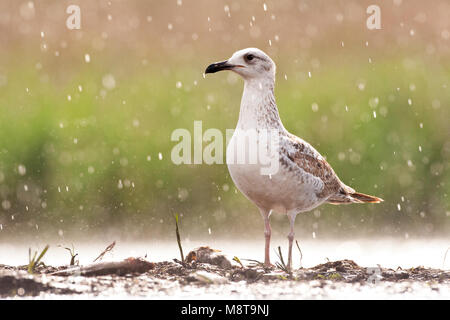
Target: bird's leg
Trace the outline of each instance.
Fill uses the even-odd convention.
[[[270,259],[270,248],[271,230],[270,221],[269,219],[271,211],[269,210],[260,209],[260,211],[264,221],[264,225],[265,231],[264,230],[265,240],[265,255],[264,264],[267,266],[271,266]]]
[[[288,216],[290,224],[290,231],[288,235],[289,244],[288,259],[288,269],[290,273],[292,270],[292,249],[294,237],[295,236],[294,229],[295,217],[296,219],[296,214],[288,214]]]

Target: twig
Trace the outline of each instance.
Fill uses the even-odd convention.
[[[73,244],[72,245],[72,249],[67,247],[63,247],[62,245],[57,245],[60,247],[65,249],[69,251],[70,255],[71,255],[70,266],[79,265],[79,260],[75,261],[76,256],[78,256],[78,253],[75,253],[75,250]]]
[[[445,263],[447,256],[448,251],[449,253],[450,247],[448,247],[445,253],[443,261],[443,270],[445,267]]]
[[[291,273],[289,269],[287,267],[285,263],[282,255],[281,248],[282,247],[278,246],[278,251],[277,255],[280,261],[281,261],[281,265],[280,263],[276,262],[276,266],[283,271],[290,274]]]
[[[97,260],[101,260],[105,254],[113,249],[116,243],[115,241],[112,243],[107,247],[106,248],[93,262],[96,262]]]
[[[263,268],[266,269],[267,267],[264,263],[254,259],[241,259],[244,261],[249,261],[254,263],[254,266],[258,266]]]
[[[175,215],[176,229],[176,234],[178,246],[180,251],[181,259],[182,263],[184,263],[184,256],[182,248],[180,236],[179,232],[178,221],[178,214]]]
[[[87,266],[77,267],[73,267],[68,269],[57,271],[50,274],[52,275],[74,275],[93,276],[97,276],[115,274],[119,275],[134,274],[141,274],[155,268],[155,264],[147,261],[141,258],[128,258],[124,260],[117,262],[106,262],[94,263]]]
[[[297,240],[296,241],[296,245],[300,253],[300,267],[302,267],[302,261],[303,255]]]

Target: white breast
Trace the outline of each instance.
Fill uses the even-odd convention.
[[[246,141],[239,136],[243,131],[236,131],[227,148],[227,162],[230,175],[236,186],[245,196],[256,204],[259,208],[272,209],[281,213],[292,211],[300,212],[309,210],[317,206],[323,202],[316,197],[317,185],[312,181],[308,181],[309,177],[298,167],[288,168],[278,159],[279,162],[278,173],[271,175],[267,175],[261,174],[261,168],[267,167],[267,164],[259,161],[255,163],[243,163],[236,160],[245,158],[247,162],[249,160],[251,147],[249,145],[243,146],[238,142]],[[257,147],[263,150],[267,147],[259,141]],[[284,156],[281,154],[277,154],[279,159]]]

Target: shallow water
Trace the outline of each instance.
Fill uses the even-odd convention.
[[[361,266],[368,267],[375,267],[379,265],[388,268],[407,268],[421,266],[446,270],[450,269],[450,249],[444,262],[445,253],[450,246],[450,239],[407,239],[385,239],[371,240],[367,239],[349,240],[329,240],[312,239],[308,240],[298,240],[303,254],[301,267],[311,267],[326,262],[328,258],[330,261],[346,259],[351,259]],[[147,260],[156,262],[163,261],[170,261],[175,258],[180,258],[179,250],[176,241],[156,241],[130,242],[118,240],[112,252],[105,255],[104,260],[119,260],[130,257],[143,257],[147,254]],[[206,239],[202,241],[195,241],[183,240],[182,243],[185,256],[191,250],[197,247],[206,245],[212,248],[220,250],[232,259],[235,255],[241,259],[253,259],[262,261],[264,257],[264,241],[235,241],[215,239]],[[105,240],[104,242],[96,241],[88,242],[84,241],[62,242],[50,242],[50,248],[44,258],[44,262],[48,265],[56,266],[65,265],[70,261],[70,256],[67,250],[58,247],[59,243],[70,248],[73,242],[81,265],[90,263],[114,240]],[[42,250],[46,243],[33,242],[21,243],[5,243],[0,243],[0,264],[15,266],[28,264],[28,248],[35,250]],[[271,258],[273,263],[278,260],[275,250],[280,245],[285,259],[287,261],[287,239],[272,239]],[[294,244],[293,253],[294,267],[300,267],[300,253]]]

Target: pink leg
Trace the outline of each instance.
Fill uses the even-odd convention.
[[[269,219],[271,211],[260,209],[261,214],[264,220],[264,225],[265,229],[264,233],[265,237],[265,255],[264,264],[267,266],[271,266],[270,259],[270,246],[271,232],[271,228]]]
[[[288,214],[288,216],[290,224],[290,232],[288,236],[289,243],[288,260],[288,270],[291,271],[292,271],[292,249],[294,237],[295,235],[294,230],[294,226],[296,215],[297,214]]]

